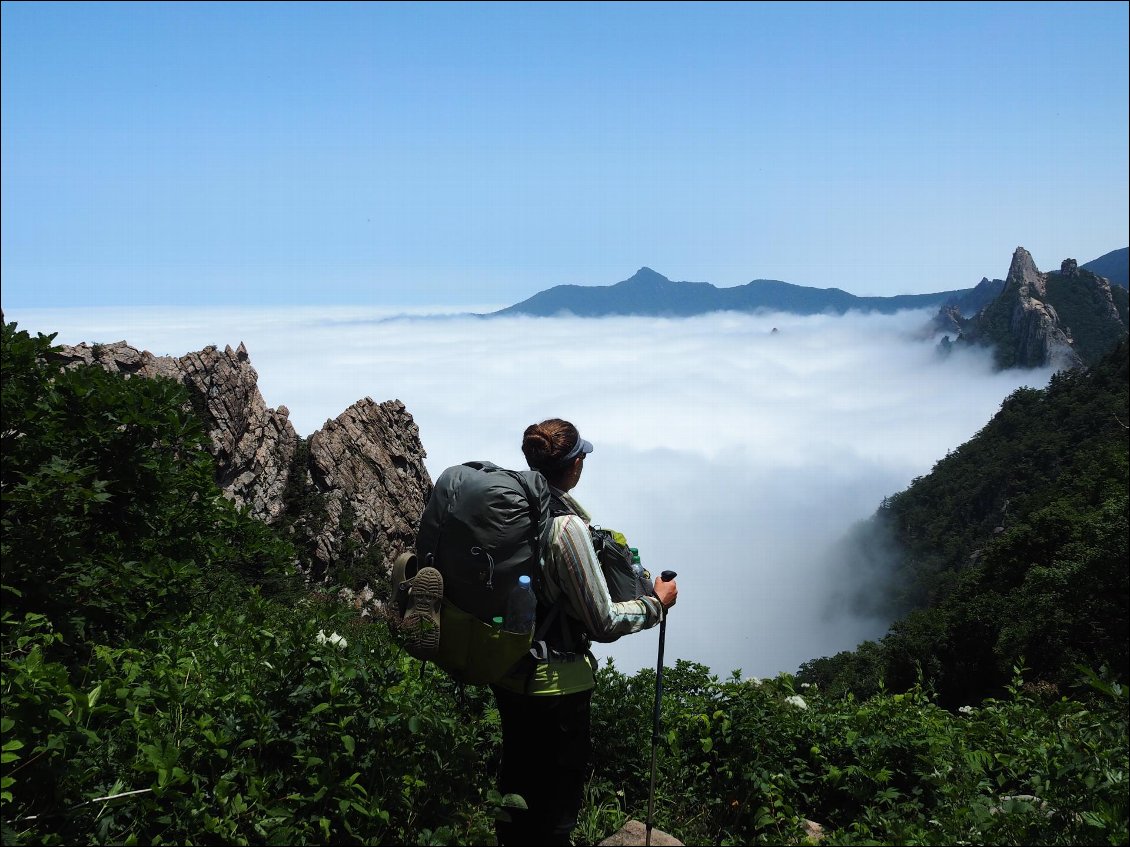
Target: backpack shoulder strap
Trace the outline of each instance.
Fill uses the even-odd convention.
[[[576,513],[556,491],[551,488],[550,499],[550,516],[554,518],[569,515],[575,515]]]
[[[541,511],[536,498],[527,481],[520,473],[513,471],[507,471],[519,484],[526,498],[530,522],[528,541],[534,561],[539,566],[534,568],[535,576],[535,590],[540,587],[541,577],[541,571],[540,564],[543,552],[541,541],[543,533],[543,527]]]
[[[539,626],[534,638],[535,644],[530,653],[537,659],[544,660],[547,653],[546,639],[555,620],[558,625],[555,639],[556,649],[565,652],[578,652],[578,648],[585,640],[582,624],[566,612],[568,601],[563,591],[557,601],[551,606]],[[576,511],[551,487],[549,510],[551,520],[563,516],[578,516]]]

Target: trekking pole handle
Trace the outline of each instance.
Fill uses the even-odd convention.
[[[674,580],[677,576],[676,572],[669,570],[665,570],[660,573],[659,579],[664,582],[668,582]],[[664,607],[662,614],[662,622],[665,623],[666,616],[668,609]]]

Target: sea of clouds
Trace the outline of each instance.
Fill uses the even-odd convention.
[[[58,333],[57,343],[125,341],[161,356],[245,342],[268,406],[287,405],[298,433],[308,435],[361,397],[403,400],[418,424],[433,480],[446,466],[475,458],[522,469],[521,433],[528,424],[554,416],[572,420],[595,446],[575,494],[601,524],[624,532],[652,572],[675,569],[681,594],[667,626],[665,659],[700,661],[720,675],[771,676],[884,634],[888,620],[855,617],[846,601],[857,583],[836,547],[849,529],[983,427],[1017,386],[1045,387],[1050,370],[993,372],[987,353],[968,349],[940,358],[924,312],[808,316],[724,313],[692,318],[476,318],[451,312],[394,316],[376,309],[336,307],[251,309],[119,308],[26,310],[4,316],[31,332]],[[596,649],[629,673],[656,664],[658,628]]]

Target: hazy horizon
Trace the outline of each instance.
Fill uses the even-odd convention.
[[[307,436],[361,398],[402,400],[417,423],[433,480],[446,466],[477,458],[521,468],[520,435],[527,424],[557,415],[573,421],[596,447],[575,494],[601,524],[624,531],[652,571],[678,570],[681,598],[668,626],[667,663],[683,658],[701,662],[723,677],[738,667],[748,676],[771,676],[884,634],[888,621],[852,617],[845,599],[861,576],[844,573],[834,547],[854,523],[871,515],[884,497],[901,490],[985,425],[1015,387],[1046,385],[1050,370],[994,372],[987,351],[962,349],[944,360],[937,355],[935,337],[923,334],[930,312],[804,316],[724,313],[690,318],[476,318],[444,316],[389,317],[388,310],[347,308],[71,309],[6,310],[5,319],[31,332],[59,332],[56,343],[124,341],[159,355],[181,355],[210,345],[246,345],[267,405],[286,405],[298,434]],[[655,630],[596,650],[628,672],[655,664]]]

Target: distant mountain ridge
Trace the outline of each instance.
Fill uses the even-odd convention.
[[[1130,288],[1130,248],[1122,248],[1106,254],[1082,265],[1080,267],[1102,277],[1109,279],[1111,283],[1125,289]]]
[[[566,313],[581,317],[622,315],[661,316],[688,316],[720,311],[750,312],[762,309],[790,312],[800,314],[843,313],[849,310],[892,312],[902,309],[929,308],[938,306],[966,292],[958,290],[926,294],[886,297],[860,297],[837,288],[822,289],[796,285],[778,280],[757,279],[742,286],[719,288],[708,282],[673,281],[647,267],[642,267],[632,277],[610,286],[559,285],[541,292],[526,300],[492,314],[549,316]]]
[[[753,312],[758,310],[779,311],[805,315],[825,313],[842,314],[850,310],[890,313],[902,310],[956,306],[965,317],[975,314],[995,299],[1004,290],[1004,280],[983,279],[975,288],[885,297],[857,296],[838,288],[820,288],[801,286],[778,280],[756,279],[744,285],[720,288],[708,282],[673,281],[645,265],[628,279],[606,286],[559,285],[542,291],[525,300],[492,313],[488,316],[525,315],[548,317],[565,313],[580,317],[625,316],[629,315],[685,317],[719,311]],[[1128,247],[1112,252],[1081,266],[1126,288]]]

